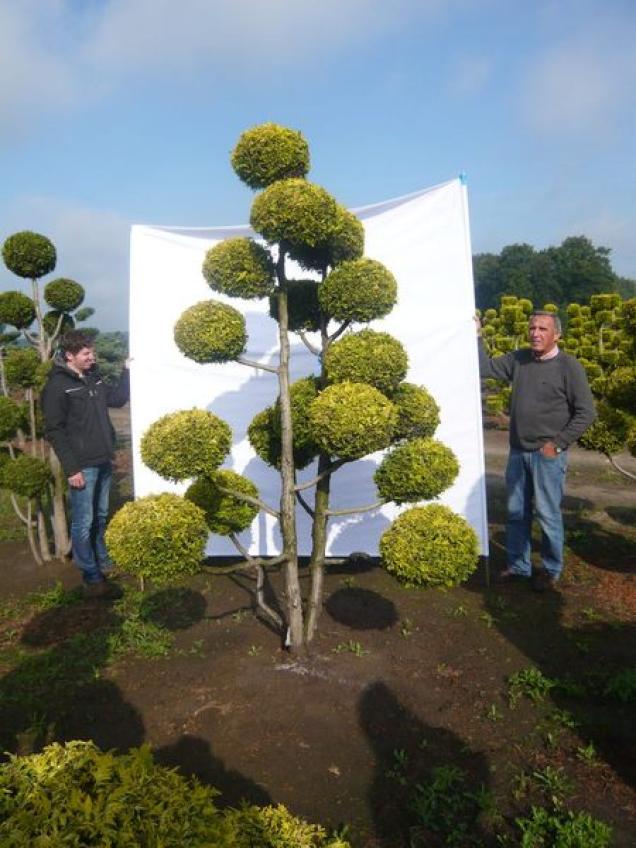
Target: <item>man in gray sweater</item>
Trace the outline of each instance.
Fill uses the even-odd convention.
[[[561,508],[567,465],[567,450],[596,419],[594,403],[584,369],[574,357],[560,350],[557,343],[561,333],[560,319],[552,313],[537,311],[529,317],[529,347],[493,358],[489,358],[481,337],[478,341],[481,376],[507,381],[512,384],[510,423],[510,450],[506,473],[508,515],[506,529],[507,568],[500,575],[503,582],[531,578],[531,531],[533,508],[542,531],[541,554],[544,568],[535,575],[533,586],[538,592],[553,588],[562,573],[564,536]]]

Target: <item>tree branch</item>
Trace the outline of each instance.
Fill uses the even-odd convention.
[[[295,491],[298,492],[303,491],[315,485],[325,477],[333,473],[349,461],[348,459],[338,459],[330,465],[325,470],[309,481],[295,486]]]
[[[344,331],[350,326],[351,322],[350,320],[346,320],[335,332],[328,337],[329,344],[341,336]]]
[[[259,499],[243,493],[221,486],[215,486],[219,492],[258,507],[267,513],[278,519],[280,518],[280,513]]]
[[[361,513],[375,510],[383,506],[387,501],[379,501],[374,504],[361,507],[338,510],[327,510],[327,515],[330,517]]]
[[[298,491],[296,493],[296,497],[298,501],[307,514],[313,519],[315,516],[315,512],[309,505]]]
[[[242,356],[237,356],[235,361],[241,364],[260,370],[265,370],[277,374],[279,373],[279,368],[265,363],[260,363],[246,358]]]
[[[302,341],[309,351],[313,354],[317,356],[321,355],[320,349],[315,346],[307,337],[305,331],[299,329],[297,332]]]

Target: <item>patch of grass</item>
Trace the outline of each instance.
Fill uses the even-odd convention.
[[[385,771],[385,775],[390,779],[394,780],[404,787],[409,783],[406,774],[409,763],[409,757],[407,753],[404,749],[395,749],[393,752],[393,761],[391,767]]]
[[[351,653],[358,657],[362,657],[370,652],[365,650],[360,642],[350,640],[346,642],[340,643],[332,649],[334,653],[344,653],[346,652]]]
[[[628,667],[620,670],[611,675],[606,682],[603,692],[604,696],[626,703],[636,701],[636,667]]]
[[[579,746],[576,750],[577,759],[589,766],[596,767],[599,763],[597,752],[593,742],[591,742],[585,746]]]
[[[83,594],[81,586],[70,590],[65,589],[60,581],[56,581],[52,588],[38,592],[33,593],[27,596],[26,603],[34,610],[40,612],[59,607],[65,607],[73,605],[83,600]]]
[[[0,542],[15,541],[21,541],[26,539],[26,529],[24,525],[17,516],[11,502],[10,495],[8,491],[0,489]],[[19,505],[23,499],[17,498]]]
[[[400,635],[404,638],[408,638],[412,636],[416,629],[412,619],[406,618],[400,621]]]
[[[455,618],[463,617],[467,617],[469,613],[468,609],[464,605],[460,604],[459,605],[449,610],[447,614],[452,617],[457,617]]]
[[[254,657],[259,656],[262,652],[262,647],[257,645],[251,645],[247,652],[249,657]]]
[[[484,715],[486,719],[494,723],[502,720],[503,716],[497,705],[493,703],[486,709]]]
[[[528,667],[512,674],[508,679],[508,697],[511,708],[514,708],[522,697],[527,697],[535,704],[542,702],[546,696],[555,685],[555,681],[545,677],[541,671],[534,667]]]
[[[142,592],[135,590],[127,590],[119,600],[114,604],[113,609],[121,618],[120,628],[109,636],[109,649],[112,657],[128,653],[133,653],[141,657],[152,658],[164,657],[168,655],[174,641],[174,635],[149,619],[154,613],[153,605],[148,603],[148,597]]]
[[[477,839],[470,837],[481,811],[490,806],[490,794],[483,789],[478,792],[470,791],[467,782],[467,774],[462,770],[453,766],[441,766],[432,770],[430,779],[425,783],[417,783],[409,806],[417,824],[411,831],[410,847],[415,848],[423,848],[431,844],[450,846],[479,845]],[[430,834],[435,834],[437,839],[433,844]]]
[[[594,819],[589,813],[533,806],[530,815],[516,819],[516,824],[519,830],[520,841],[513,843],[524,848],[533,848],[541,846],[555,846],[555,848],[602,848],[609,848],[612,840],[612,828],[600,820]]]

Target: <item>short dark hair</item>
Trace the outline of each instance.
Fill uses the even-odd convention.
[[[531,313],[529,321],[536,316],[547,316],[552,318],[555,326],[555,331],[561,336],[562,330],[562,326],[560,318],[557,313],[546,310],[535,310]]]
[[[61,338],[59,344],[59,348],[63,358],[68,354],[74,355],[84,348],[94,348],[94,337],[81,330],[71,329],[66,332]]]

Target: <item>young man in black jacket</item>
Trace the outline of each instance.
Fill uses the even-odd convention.
[[[112,566],[104,542],[104,534],[108,516],[109,496],[112,477],[112,460],[115,448],[115,433],[106,407],[121,407],[129,400],[129,373],[126,366],[117,386],[110,386],[103,381],[96,367],[95,351],[92,338],[78,330],[71,330],[61,338],[59,358],[55,360],[42,394],[42,406],[45,423],[45,435],[58,457],[68,480],[71,512],[71,536],[74,561],[82,573],[84,584],[90,594],[100,594],[105,590],[104,575]]]

